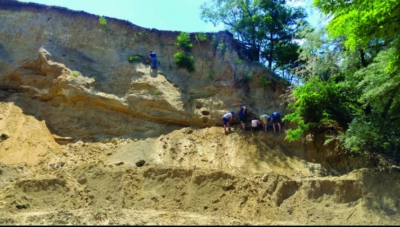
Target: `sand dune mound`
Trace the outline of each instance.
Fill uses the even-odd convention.
[[[1,171],[0,206],[0,224],[97,224],[162,225],[166,224],[199,225],[224,225],[339,224],[393,224],[398,222],[398,188],[399,172],[395,168],[382,172],[374,172],[367,169],[361,169],[342,175],[333,175],[324,167],[319,164],[307,162],[293,155],[288,155],[282,135],[265,132],[234,131],[225,136],[221,127],[199,129],[187,127],[159,137],[143,139],[113,139],[101,142],[86,142],[80,141],[55,145],[59,150],[46,149],[37,145],[41,141],[50,141],[53,137],[46,127],[38,127],[40,120],[24,121],[24,128],[18,124],[8,125],[10,138],[6,139],[10,154],[2,159]],[[30,156],[37,158],[23,164],[16,164],[9,157],[16,157],[21,150],[17,145],[21,143],[21,135],[29,135],[34,132],[39,136],[25,137],[23,143],[27,144]],[[24,113],[16,111],[12,119],[27,118]],[[2,104],[13,110],[19,109],[11,102]]]

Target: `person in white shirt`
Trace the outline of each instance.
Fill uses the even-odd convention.
[[[231,111],[223,115],[222,119],[223,121],[224,129],[224,133],[228,132],[226,131],[226,127],[228,127],[228,130],[231,131],[230,126],[230,122],[232,121],[234,113],[234,111]]]
[[[261,128],[259,126],[263,125],[262,124],[255,116],[254,118],[251,122],[252,131],[253,130],[257,130]]]

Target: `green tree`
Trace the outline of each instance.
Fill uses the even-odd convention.
[[[229,31],[233,33],[236,39],[241,43],[248,53],[250,60],[258,61],[260,50],[262,46],[263,36],[265,36],[264,32],[256,30],[261,26],[261,11],[259,7],[259,1],[241,0],[212,0],[212,4],[204,3],[201,7],[201,18],[206,22],[211,22],[215,25],[222,23],[227,27]]]
[[[400,1],[394,0],[359,0],[355,1],[341,0],[330,1],[332,0],[314,0],[313,5],[319,8],[323,13],[333,16],[327,27],[327,29],[332,37],[337,37],[346,36],[345,46],[356,51],[357,48],[367,48],[373,39],[377,39],[383,42],[393,42],[394,45],[398,47],[400,41],[396,37],[400,28],[400,24],[398,22],[398,18],[400,14]]]
[[[398,32],[400,27],[398,20],[400,16],[400,1],[363,0],[355,1],[336,0],[338,1],[314,0],[314,5],[321,9],[323,13],[332,15],[332,19],[328,24],[327,29],[331,37],[345,37],[344,47],[359,53],[361,66],[354,74],[350,74],[345,78],[348,80],[359,81],[356,88],[360,90],[360,96],[358,100],[362,105],[364,111],[353,119],[343,140],[347,148],[357,152],[365,150],[382,153],[392,152],[400,149],[399,135],[400,131],[399,101],[400,94],[399,83],[399,66],[400,61]]]
[[[304,42],[299,49],[299,54],[298,63],[293,69],[293,73],[299,76],[303,82],[307,82],[314,77],[319,77],[323,81],[328,81],[334,74],[339,73],[340,69],[339,63],[343,58],[343,51],[342,44],[343,42],[339,39],[332,40],[327,38],[327,34],[325,28],[316,29],[312,28],[308,28],[302,32],[304,37]]]
[[[394,155],[400,160],[399,150],[400,146],[400,86],[400,61],[398,32],[399,24],[395,22],[400,16],[400,1],[361,0],[357,1],[335,0],[314,0],[314,5],[331,18],[326,28],[327,35],[320,31],[311,31],[307,36],[307,40],[301,48],[300,59],[302,59],[302,64],[295,73],[300,73],[305,82],[303,85],[297,87],[293,93],[296,99],[295,103],[290,104],[293,112],[284,118],[298,123],[298,127],[288,134],[288,139],[299,139],[305,130],[311,130],[313,126],[321,126],[327,122],[337,122],[344,131],[337,137],[343,144],[348,151],[360,154],[377,154]]]
[[[286,4],[286,0],[260,0],[260,6],[263,11],[263,21],[261,29],[265,31],[264,45],[262,51],[262,56],[267,62],[268,66],[274,73],[277,68],[290,64],[293,64],[298,58],[297,52],[299,45],[294,40],[301,37],[296,37],[295,34],[301,34],[300,32],[306,28],[308,24],[305,19],[307,16],[304,9],[300,7],[291,7]]]
[[[274,68],[274,72],[275,72],[285,79],[291,84],[293,84],[295,80],[298,80],[298,76],[292,73],[293,69],[298,66],[301,65],[301,61],[299,61],[299,52],[300,46],[296,43],[287,43],[282,46],[278,46],[276,50],[276,63]]]
[[[392,48],[380,52],[372,63],[367,67],[356,72],[354,76],[358,78],[362,78],[355,88],[360,90],[360,95],[358,100],[362,105],[364,111],[358,113],[350,124],[349,129],[342,138],[346,147],[351,150],[359,153],[365,150],[370,151],[375,151],[381,153],[389,153],[400,150],[400,91],[400,80],[398,63],[390,67],[391,62],[397,61],[398,57],[396,48]]]
[[[212,0],[212,4],[204,3],[201,7],[202,12],[200,17],[207,22],[211,22],[215,25],[221,22],[232,33],[242,46],[250,60],[255,61],[260,61],[267,64],[270,70],[273,71],[288,64],[293,64],[297,59],[297,53],[298,45],[294,42],[296,33],[304,28],[307,23],[305,22],[306,15],[304,9],[300,8],[294,8],[287,6],[285,0]]]
[[[323,81],[318,77],[313,77],[303,85],[298,87],[294,90],[293,95],[296,99],[295,103],[289,103],[289,109],[293,111],[283,118],[291,122],[296,122],[298,126],[294,129],[289,129],[286,138],[290,141],[301,139],[307,133],[324,131],[324,129],[329,128],[329,130],[335,129],[340,131],[345,130],[352,119],[351,114],[355,113],[358,106],[360,105],[354,105],[354,100],[346,95],[343,91],[345,91],[344,84],[337,81],[335,77],[332,78],[328,81]]]

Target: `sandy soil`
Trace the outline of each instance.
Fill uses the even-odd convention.
[[[238,110],[243,101],[257,118],[262,112],[285,111],[285,104],[290,96],[285,83],[274,81],[265,68],[242,60],[238,54],[238,46],[229,32],[218,32],[218,39],[227,47],[223,54],[216,51],[212,41],[194,45],[191,53],[195,59],[196,72],[190,72],[173,66],[174,53],[182,50],[175,45],[178,32],[147,30],[110,18],[107,22],[110,33],[99,27],[96,15],[45,6],[8,3],[2,0],[0,35],[1,43],[0,70],[0,225],[398,225],[400,221],[400,167],[387,165],[383,168],[364,168],[374,161],[339,156],[334,142],[325,147],[314,137],[308,136],[306,142],[290,143],[284,140],[285,133],[241,131],[237,126],[228,135],[223,133],[221,117],[227,110]],[[146,57],[150,49],[158,53],[159,70],[151,70],[148,60],[132,63],[126,60],[129,55],[137,53]],[[274,83],[267,88],[258,84],[262,76]]]
[[[7,225],[125,225],[345,225],[390,225],[398,223],[399,189],[399,175],[396,169],[385,172],[376,172],[366,169],[359,169],[344,175],[332,175],[320,164],[307,162],[291,155],[282,144],[284,134],[278,135],[271,132],[259,132],[241,131],[238,127],[226,136],[221,127],[212,127],[203,129],[185,128],[154,138],[140,139],[118,138],[96,142],[71,141],[51,134],[45,122],[23,112],[16,93],[0,103],[0,131],[1,135],[0,150],[0,224]]]

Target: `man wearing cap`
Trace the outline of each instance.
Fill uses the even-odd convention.
[[[231,131],[230,126],[230,122],[232,121],[234,113],[234,111],[231,111],[223,115],[222,119],[223,121],[224,129],[224,131],[225,135],[227,133],[226,128],[227,126],[230,132]]]
[[[152,60],[152,67],[153,69],[157,69],[157,60],[156,53],[154,51],[150,51],[150,56]]]

